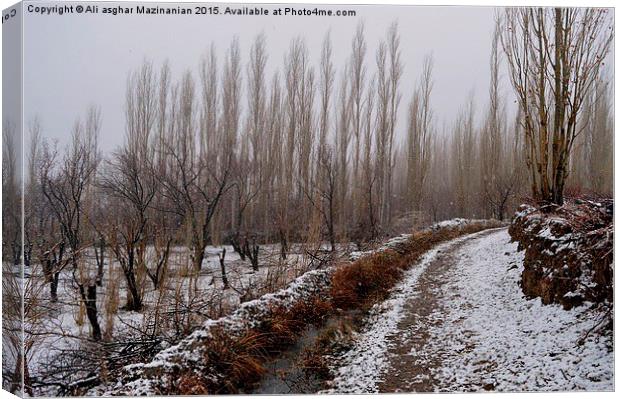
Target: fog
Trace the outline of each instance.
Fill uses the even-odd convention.
[[[432,103],[438,127],[453,119],[471,94],[476,97],[479,109],[486,103],[489,71],[488,62],[495,9],[486,7],[360,6],[333,6],[321,5],[322,9],[341,9],[354,10],[357,16],[337,17],[297,16],[128,15],[80,14],[44,15],[26,12],[24,34],[24,115],[26,122],[36,116],[41,120],[44,135],[65,142],[74,121],[93,103],[101,108],[103,125],[100,143],[103,151],[110,151],[121,143],[124,132],[123,104],[127,75],[146,59],[158,65],[168,59],[175,77],[188,69],[196,72],[201,58],[213,41],[217,47],[221,59],[235,35],[240,41],[243,66],[249,60],[248,51],[255,36],[262,32],[266,35],[269,54],[268,67],[269,75],[282,65],[282,61],[291,39],[301,35],[305,39],[311,58],[318,68],[321,44],[325,34],[330,30],[334,52],[334,64],[339,75],[350,53],[352,36],[358,23],[364,22],[368,48],[366,62],[369,78],[374,73],[375,51],[391,23],[397,21],[399,25],[404,71],[400,88],[402,96],[397,133],[402,136],[406,107],[421,70],[424,55],[432,53],[435,61]],[[507,93],[510,88],[504,76],[504,89]],[[280,6],[262,5],[273,11]],[[121,3],[125,7],[132,7],[133,3]],[[40,6],[56,4],[39,2]]]

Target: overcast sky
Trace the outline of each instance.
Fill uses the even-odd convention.
[[[283,58],[291,39],[299,35],[306,39],[311,58],[318,65],[322,39],[327,31],[331,30],[334,52],[334,64],[340,71],[350,53],[352,36],[358,23],[364,20],[368,45],[367,65],[370,73],[374,72],[374,55],[378,42],[383,39],[390,24],[396,20],[399,25],[404,73],[400,89],[403,96],[398,129],[401,134],[406,127],[404,121],[407,105],[421,69],[424,56],[432,52],[435,61],[432,103],[438,126],[453,120],[473,90],[479,112],[486,102],[489,76],[489,56],[495,9],[482,7],[359,6],[321,6],[321,8],[355,9],[357,17],[321,17],[158,15],[93,15],[81,14],[49,15],[25,14],[24,61],[24,115],[27,122],[37,114],[42,123],[45,136],[61,139],[66,138],[76,117],[83,114],[91,103],[101,107],[103,121],[101,143],[103,150],[108,151],[120,144],[124,133],[123,106],[127,74],[148,58],[158,65],[168,58],[175,76],[188,69],[195,72],[201,58],[213,40],[222,55],[235,35],[240,40],[244,73],[250,45],[257,34],[263,31],[266,36],[270,70],[281,67]],[[503,90],[511,95],[509,83],[504,75]],[[265,7],[272,10],[281,6],[270,5]],[[135,5],[130,3],[120,3],[126,7]]]
[[[26,121],[38,114],[42,122],[45,136],[61,139],[67,137],[74,120],[92,104],[100,105],[103,120],[101,144],[104,150],[110,150],[121,142],[124,131],[123,108],[125,84],[128,72],[138,67],[145,58],[159,64],[168,58],[175,76],[188,69],[196,72],[199,62],[212,40],[222,54],[234,36],[239,36],[243,63],[247,62],[249,48],[255,36],[262,31],[266,35],[270,69],[280,67],[291,38],[301,35],[305,37],[311,57],[318,64],[322,39],[329,29],[332,34],[335,67],[342,68],[350,52],[352,36],[359,21],[364,21],[368,46],[367,60],[369,71],[373,71],[375,49],[393,20],[398,20],[401,36],[402,58],[405,67],[401,87],[403,98],[400,115],[403,120],[410,96],[421,69],[425,54],[432,52],[435,59],[433,105],[439,123],[452,120],[473,89],[481,102],[486,101],[489,50],[495,9],[480,7],[360,6],[345,6],[358,12],[356,17],[203,16],[87,15],[70,14],[45,16],[26,13],[24,47],[24,96]],[[400,123],[399,130],[405,129],[404,123]],[[280,6],[265,6],[271,10]]]

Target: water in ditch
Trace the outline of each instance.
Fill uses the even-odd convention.
[[[267,371],[259,383],[247,393],[256,394],[309,394],[316,393],[325,388],[325,380],[311,369],[305,368],[302,361],[307,351],[311,351],[316,347],[317,339],[329,330],[337,329],[341,331],[346,328],[342,326],[350,325],[357,314],[347,313],[330,317],[321,327],[309,325],[295,344],[284,351],[275,359],[266,365]]]

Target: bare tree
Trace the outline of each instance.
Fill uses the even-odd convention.
[[[323,221],[325,232],[330,243],[331,252],[335,250],[336,235],[335,226],[337,191],[337,167],[332,145],[328,143],[327,136],[330,130],[330,110],[332,93],[334,81],[334,69],[332,61],[332,45],[329,31],[324,37],[321,55],[320,78],[319,84],[320,96],[319,133],[315,175],[313,186],[317,189],[306,193],[310,202],[320,214]]]
[[[85,125],[79,120],[74,126],[71,144],[62,160],[57,164],[57,157],[55,153],[42,165],[42,191],[59,224],[61,232],[68,250],[66,261],[71,267],[74,281],[77,285],[80,297],[85,307],[87,317],[91,325],[92,338],[98,342],[101,338],[101,331],[98,320],[96,278],[89,273],[88,267],[82,258],[83,253],[90,244],[87,240],[85,217],[86,213],[86,198],[88,189],[92,184],[99,157],[96,145],[96,139],[99,129],[99,112],[95,109],[91,109]]]
[[[386,220],[390,226],[392,219],[393,186],[394,164],[395,151],[394,150],[394,144],[398,110],[401,99],[401,95],[399,91],[399,85],[403,70],[400,51],[400,39],[397,22],[393,22],[389,28],[387,34],[387,41],[389,64],[389,119],[387,151],[388,155],[387,159],[385,200],[386,208]]]
[[[330,244],[330,251],[335,252],[336,240],[335,228],[337,183],[337,169],[335,164],[333,151],[331,147],[325,147],[320,154],[317,167],[316,178],[313,184],[314,189],[306,194],[309,202],[320,215],[322,220],[326,235]]]
[[[328,30],[323,40],[321,54],[319,87],[320,97],[319,134],[318,147],[319,149],[317,159],[320,159],[321,153],[327,144],[328,136],[330,129],[330,112],[332,95],[335,77],[335,72],[332,57],[332,47],[331,34]]]
[[[409,192],[408,197],[411,202],[413,212],[419,212],[421,208],[425,185],[432,158],[431,143],[433,132],[432,122],[433,114],[430,104],[430,100],[433,86],[432,69],[433,71],[433,59],[431,54],[424,58],[423,71],[409,106],[409,113],[407,143],[407,148],[408,152],[407,163],[408,170],[407,177]]]
[[[568,164],[575,140],[580,133],[578,129],[578,120],[586,95],[599,76],[600,68],[608,53],[613,39],[613,29],[611,19],[607,17],[608,10],[591,8],[559,8],[551,9],[535,8],[507,9],[504,19],[504,28],[501,41],[506,54],[512,83],[523,112],[523,129],[528,150],[526,159],[529,170],[532,194],[539,201],[562,205],[564,188],[569,169]]]
[[[373,146],[375,130],[374,98],[375,92],[375,80],[373,79],[369,84],[365,101],[365,115],[363,129],[363,155],[362,172],[363,196],[365,220],[359,224],[359,228],[365,234],[357,234],[361,240],[372,240],[376,238],[378,234],[377,206],[375,188],[376,178],[377,176],[373,158]]]
[[[360,190],[361,173],[360,164],[360,160],[362,148],[363,102],[366,73],[365,59],[367,48],[366,41],[364,35],[364,23],[360,22],[357,26],[352,42],[352,50],[349,61],[350,79],[349,85],[351,106],[351,130],[353,145],[352,176],[351,175],[352,196],[353,224],[357,223],[360,216],[359,202],[361,197]]]
[[[22,257],[21,226],[22,225],[21,214],[21,171],[17,162],[21,149],[18,145],[16,128],[10,121],[4,121],[2,130],[3,138],[2,176],[3,216],[2,220],[3,232],[2,236],[3,244],[3,259],[11,262],[16,265],[20,264]]]
[[[582,189],[594,192],[599,195],[609,195],[612,190],[611,179],[612,181],[611,161],[613,153],[613,137],[609,98],[610,84],[608,79],[603,73],[594,85],[585,99],[578,129],[583,132],[576,138],[573,151],[569,162],[571,170],[566,184],[575,189]]]
[[[345,238],[348,228],[348,218],[350,209],[347,205],[348,187],[349,181],[349,150],[351,142],[351,108],[352,104],[349,94],[347,77],[349,73],[349,67],[345,65],[340,82],[340,90],[338,102],[336,105],[337,109],[336,116],[336,124],[335,147],[336,148],[338,185],[337,200],[339,212],[338,219],[339,233],[341,237]]]
[[[221,198],[228,189],[234,150],[237,139],[239,119],[240,63],[238,42],[234,41],[230,48],[226,61],[222,86],[222,114],[218,126],[218,134],[212,150],[212,156],[197,154],[196,148],[195,87],[191,74],[187,72],[179,84],[171,90],[170,133],[166,138],[165,152],[166,170],[162,177],[163,193],[170,203],[171,210],[188,227],[188,239],[187,243],[195,270],[200,271],[205,254],[204,251],[210,240],[211,223],[217,210]]]
[[[107,169],[100,186],[115,200],[118,211],[117,218],[109,229],[111,249],[119,263],[124,274],[129,294],[127,299],[126,310],[139,311],[142,306],[142,290],[136,277],[138,269],[146,270],[146,246],[151,242],[148,210],[154,199],[158,186],[154,167],[155,153],[152,144],[153,130],[157,115],[157,93],[152,63],[144,63],[142,67],[129,78],[127,87],[125,112],[126,120],[126,138],[125,145],[115,153],[114,158],[107,163]]]
[[[388,207],[385,203],[388,198],[386,193],[388,183],[386,178],[391,156],[389,152],[390,144],[390,124],[391,120],[390,113],[390,85],[388,73],[387,56],[387,47],[385,42],[381,42],[376,52],[377,80],[377,111],[376,115],[377,121],[376,132],[376,160],[377,188],[379,199],[379,219],[382,226],[385,227],[387,220],[387,211]]]
[[[250,211],[252,217],[253,209],[263,184],[263,172],[266,162],[262,156],[267,142],[265,132],[265,113],[266,107],[265,70],[267,59],[264,34],[260,34],[256,38],[252,46],[248,68],[248,113],[246,125],[246,131],[241,141],[241,148],[237,156],[234,169],[233,184],[236,213],[234,215],[231,242],[236,252],[245,260],[246,256],[252,258],[253,252],[249,250],[249,231],[242,232],[243,227],[247,227],[248,221],[244,220],[247,212]],[[254,269],[258,269],[258,262],[252,262]]]
[[[20,264],[22,259],[22,237],[21,201],[23,197],[21,190],[21,172],[18,168],[17,160],[20,156],[21,150],[18,139],[18,132],[15,125],[8,120],[4,120],[2,128],[3,139],[2,174],[2,368],[3,388],[15,393],[21,392],[24,384],[28,384],[28,366],[25,362],[24,333],[23,306],[24,288],[22,283],[23,269]]]
[[[475,200],[478,190],[476,186],[476,173],[478,169],[476,167],[476,134],[474,120],[475,111],[473,94],[470,98],[466,105],[461,111],[454,125],[452,141],[452,177],[455,188],[454,196],[455,200],[455,206],[458,216],[475,216],[476,201]]]
[[[587,167],[588,173],[588,180],[591,187],[595,192],[603,194],[610,194],[613,190],[613,172],[612,168],[613,150],[613,119],[611,110],[612,108],[610,101],[610,82],[606,79],[601,79],[596,82],[593,90],[591,103],[593,109],[591,113],[593,119],[587,131],[585,143],[585,147],[589,149],[587,156],[588,163]]]
[[[263,192],[268,206],[264,216],[266,222],[268,215],[273,215],[272,220],[265,225],[272,224],[275,235],[280,244],[280,258],[285,259],[288,252],[288,236],[286,230],[287,223],[288,201],[291,192],[286,188],[289,170],[285,165],[285,154],[287,143],[285,135],[285,123],[283,97],[279,75],[276,71],[272,79],[270,99],[269,99],[267,127],[269,140],[267,164],[265,175],[266,180]]]
[[[499,43],[500,37],[500,27],[499,20],[496,20],[491,49],[490,64],[489,108],[487,113],[485,125],[480,136],[481,173],[483,193],[482,199],[488,208],[490,216],[494,217],[500,220],[504,219],[509,201],[516,189],[518,170],[510,161],[510,137],[506,122],[504,107],[500,94],[500,81],[499,77],[500,65]]]
[[[57,220],[49,204],[45,199],[42,189],[43,176],[42,175],[43,167],[50,159],[52,152],[47,141],[43,139],[40,122],[37,118],[30,124],[30,139],[28,165],[28,178],[26,186],[27,194],[24,204],[26,223],[24,223],[24,237],[30,247],[31,256],[41,265],[45,279],[50,285],[50,300],[56,303],[59,279],[61,270],[64,265],[64,259],[66,245]]]

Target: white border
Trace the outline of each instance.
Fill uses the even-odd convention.
[[[460,0],[425,0],[421,1],[409,0],[389,0],[385,2],[377,0],[311,0],[261,1],[251,0],[247,1],[239,0],[230,0],[228,1],[193,1],[193,3],[199,2],[210,3],[240,3],[244,4],[257,3],[286,3],[309,4],[350,4],[354,5],[373,4],[398,5],[459,6],[549,6],[578,7],[615,7],[615,2],[610,0],[566,0],[562,1],[554,0],[535,1],[529,0],[518,1],[496,0],[476,0],[472,1]],[[574,393],[563,393],[520,393],[498,394],[493,393],[485,394],[457,394],[456,398],[474,398],[484,396],[500,396],[506,398],[551,398],[555,399],[566,398],[588,398],[592,397],[609,398],[615,397],[612,393],[596,393],[592,392]],[[620,168],[616,162],[614,166],[614,198],[616,198],[616,189],[620,173]],[[614,87],[614,125],[618,114],[617,93],[618,88]],[[4,9],[13,5],[17,1],[7,0],[0,0],[0,8]],[[390,398],[400,399],[405,398],[413,398],[413,394],[389,394]],[[617,140],[614,133],[614,159],[620,148],[620,140]],[[454,394],[433,394],[432,398],[455,398]],[[0,391],[0,399],[14,398],[14,396],[5,391]],[[332,395],[331,397],[342,399],[352,397],[349,395]],[[377,395],[356,395],[355,398],[373,398]],[[617,382],[618,370],[618,361],[615,363],[615,376]],[[618,53],[614,51],[615,57],[614,66],[618,65]],[[260,396],[264,398],[282,398],[278,396]],[[153,2],[172,2],[161,0],[149,0]],[[315,395],[295,396],[291,397],[311,397]],[[120,2],[132,2],[129,0],[116,0]],[[2,35],[0,31],[0,49]],[[182,2],[192,3],[191,1],[177,1]],[[2,102],[0,97],[0,111]],[[617,20],[615,29],[617,33]],[[615,69],[614,71],[614,84],[615,82]],[[0,75],[2,70],[0,65]]]

